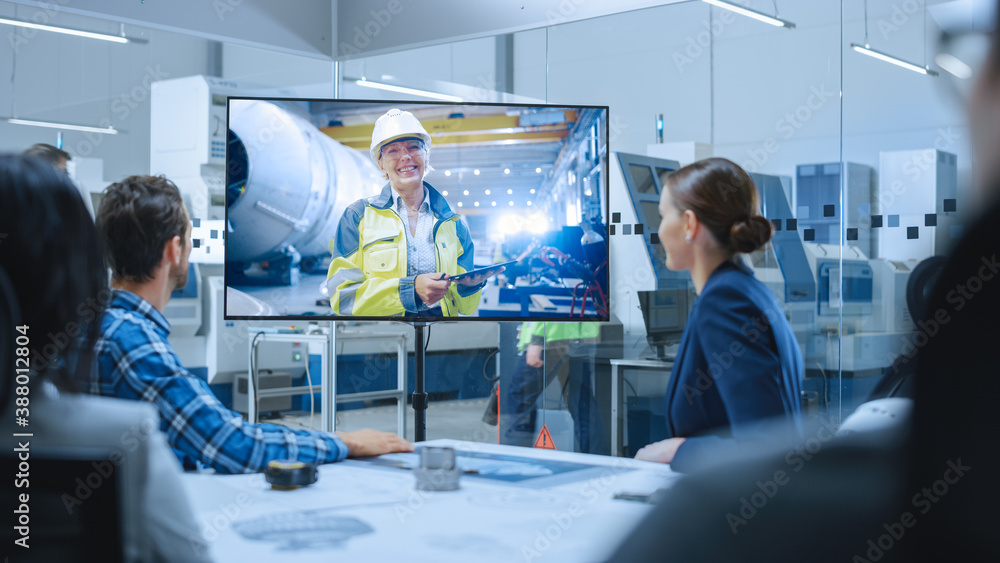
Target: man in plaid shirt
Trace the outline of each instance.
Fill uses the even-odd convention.
[[[132,176],[107,188],[97,215],[97,226],[112,273],[113,295],[101,323],[101,336],[97,343],[97,365],[87,386],[89,393],[150,402],[157,408],[170,444],[186,468],[197,468],[196,461],[221,473],[261,472],[272,459],[293,459],[314,463],[325,463],[355,457],[413,450],[412,444],[394,434],[369,430],[341,433],[327,433],[292,429],[278,425],[247,423],[239,414],[224,407],[203,380],[191,374],[181,364],[168,341],[170,326],[162,312],[173,291],[186,285],[191,244],[189,219],[178,188],[164,177]]]

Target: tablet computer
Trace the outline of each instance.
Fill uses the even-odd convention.
[[[449,277],[449,281],[459,281],[466,278],[475,277],[482,274],[488,274],[497,273],[500,269],[517,263],[517,260],[511,260],[511,261],[499,263],[484,267],[475,269],[459,274],[453,275]]]

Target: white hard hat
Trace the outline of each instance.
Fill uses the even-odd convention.
[[[423,140],[428,151],[431,143],[431,138],[419,121],[412,113],[393,108],[378,118],[374,126],[370,151],[371,158],[377,168],[379,165],[378,160],[382,146],[389,143],[402,138],[415,137]]]

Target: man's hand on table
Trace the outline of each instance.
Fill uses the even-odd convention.
[[[414,451],[414,446],[406,440],[393,433],[367,429],[351,432],[338,432],[334,433],[348,446],[349,452],[348,457],[359,457],[374,456],[391,453]]]

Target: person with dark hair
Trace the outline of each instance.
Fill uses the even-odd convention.
[[[48,162],[58,170],[65,173],[67,169],[67,162],[73,159],[68,152],[51,145],[43,143],[36,143],[23,152],[24,156],[36,156]]]
[[[111,451],[107,459],[93,464],[115,465],[121,489],[123,547],[126,560],[204,561],[206,548],[180,482],[181,468],[158,428],[156,413],[150,406],[101,397],[78,395],[82,382],[89,377],[102,312],[110,298],[106,272],[94,224],[79,193],[68,177],[37,156],[0,155],[0,274],[0,282],[11,318],[0,319],[4,346],[18,341],[17,361],[0,367],[0,407],[5,451],[12,452],[22,443],[30,443],[32,462],[46,451],[68,456],[82,448]],[[31,472],[31,497],[42,490],[42,473]],[[86,506],[86,496],[65,505],[72,512],[78,502]],[[35,546],[39,549],[54,549],[60,546]],[[37,523],[34,509],[30,521]]]
[[[671,463],[672,468],[687,472],[710,459],[725,455],[727,444],[767,434],[761,423],[773,417],[786,417],[795,428],[801,429],[800,382],[805,370],[798,345],[774,294],[755,278],[738,255],[755,251],[771,240],[771,223],[760,215],[757,190],[751,177],[741,168],[727,159],[712,158],[692,163],[667,176],[659,207],[661,219],[658,234],[666,253],[666,266],[672,270],[689,270],[698,296],[684,329],[666,395],[667,424],[671,437],[638,450],[636,459]]]
[[[292,459],[313,463],[335,462],[349,456],[367,456],[413,450],[412,444],[394,434],[369,430],[335,433],[295,430],[272,424],[252,424],[222,405],[204,381],[186,371],[167,340],[171,327],[162,313],[173,291],[186,285],[192,228],[178,188],[165,177],[133,176],[106,188],[97,217],[97,226],[112,272],[112,298],[101,324],[101,337],[97,344],[98,368],[87,386],[90,393],[151,402],[157,407],[169,442],[186,467],[193,468],[200,462],[221,473],[260,472],[274,459]]]

